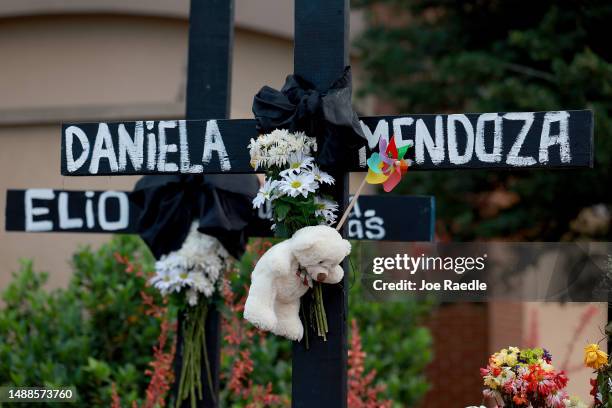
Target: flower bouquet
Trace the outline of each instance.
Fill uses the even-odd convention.
[[[269,134],[260,135],[257,139],[251,139],[249,146],[252,167],[256,170],[265,168],[265,180],[264,184],[253,201],[254,208],[260,208],[267,200],[272,205],[275,235],[284,238],[290,237],[292,233],[305,226],[325,224],[331,225],[335,222],[338,205],[328,197],[320,194],[319,190],[322,184],[333,185],[334,181],[333,177],[323,171],[315,164],[313,156],[317,148],[316,139],[308,136],[301,132],[291,133],[283,129],[278,129]]]
[[[601,407],[610,408],[612,407],[612,368],[608,354],[601,350],[597,344],[589,344],[584,349],[584,365],[595,370],[596,378],[590,380],[592,388],[591,393],[594,399],[594,407],[597,408]]]
[[[585,406],[578,401],[569,397],[564,389],[567,385],[568,379],[563,371],[557,372],[551,364],[551,354],[543,348],[530,348],[520,349],[516,347],[509,347],[490,356],[487,368],[481,368],[481,374],[485,388],[482,393],[488,401],[495,402],[497,407],[522,408],[557,408],[578,407]]]
[[[272,207],[273,229],[277,238],[289,238],[297,231],[305,226],[330,225],[336,223],[338,204],[322,192],[322,186],[334,184],[334,178],[319,168],[313,157],[317,150],[317,140],[301,132],[292,133],[283,129],[277,129],[268,134],[264,134],[250,141],[249,148],[252,168],[266,170],[264,183],[253,201],[254,208],[258,208],[268,202]],[[321,283],[315,281],[304,271],[298,271],[305,285],[311,288],[310,292],[312,299],[307,313],[302,302],[300,314],[307,326],[313,326],[320,337],[326,340],[327,322],[323,301]],[[305,340],[308,345],[307,329]]]
[[[218,291],[222,276],[231,264],[232,258],[220,242],[214,237],[198,232],[198,223],[194,222],[188,235],[180,249],[163,256],[155,265],[155,274],[150,280],[150,284],[159,290],[163,296],[168,296],[172,302],[181,308],[186,308],[181,320],[182,346],[182,359],[181,372],[177,373],[179,381],[176,407],[180,406],[184,400],[189,399],[192,407],[196,407],[196,401],[203,398],[201,375],[202,360],[207,370],[206,375],[210,393],[214,396],[210,367],[207,352],[205,323],[209,307]]]

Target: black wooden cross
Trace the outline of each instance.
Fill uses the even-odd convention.
[[[234,0],[191,0],[190,7],[187,84],[186,97],[186,119],[214,117],[230,118],[231,93],[232,48],[234,31]],[[212,384],[213,392],[204,392],[202,401],[198,401],[198,407],[206,408],[218,406],[221,338],[221,319],[218,311],[214,306],[209,308],[205,322],[206,338],[206,347],[209,363],[209,371],[204,364],[201,368],[202,388],[208,390],[206,378],[210,373],[210,377],[208,384]],[[182,357],[181,337],[179,332],[174,366],[176,379],[173,389],[174,396],[178,398],[178,379],[181,371]],[[188,403],[184,401],[180,406],[187,407]]]
[[[5,231],[44,233],[49,232],[135,234],[141,209],[130,202],[127,191],[84,191],[31,188],[26,190],[8,189],[6,195],[5,222]],[[348,220],[348,238],[354,240],[402,241],[432,241],[434,236],[435,208],[435,201],[433,197],[425,196],[403,196],[361,195]],[[272,237],[271,207],[266,205],[254,211],[253,218],[247,228],[247,236],[252,237]],[[401,212],[393,208],[402,208]]]
[[[188,173],[250,173],[249,155],[246,147],[250,138],[257,137],[254,120],[227,120],[228,81],[205,82],[200,78],[228,78],[229,50],[218,45],[229,35],[226,25],[220,30],[219,21],[227,22],[231,14],[219,16],[210,9],[227,4],[227,0],[210,1],[206,4],[193,0],[190,36],[189,80],[187,99],[187,118],[218,118],[205,120],[171,121],[142,121],[115,123],[66,124],[62,126],[62,174],[71,176]],[[411,139],[415,145],[413,170],[486,168],[493,169],[584,167],[592,166],[593,120],[591,111],[557,111],[553,112],[538,112],[438,115],[409,115],[362,118],[362,127],[369,140],[361,148],[351,152],[353,160],[347,168],[337,169],[335,197],[342,211],[348,200],[348,171],[364,171],[366,158],[381,136],[387,138],[393,134],[400,145]],[[327,311],[329,330],[327,343],[313,336],[308,352],[299,344],[294,345],[293,360],[292,403],[294,407],[347,407],[347,286],[346,281],[339,285],[324,285],[324,299]],[[348,62],[348,0],[295,0],[295,72],[323,91],[341,74]],[[226,61],[222,68],[213,63],[215,72],[205,72],[211,68],[210,61]],[[211,347],[218,351],[218,343]]]
[[[134,233],[139,209],[130,204],[126,191],[74,191],[43,189],[8,190],[6,198],[5,225],[7,231],[44,232],[129,233]],[[229,88],[233,22],[232,2],[209,1],[193,1],[191,13],[188,99],[187,103],[188,117],[226,117],[229,109]],[[433,239],[435,214],[433,197],[382,196],[365,196],[361,195],[348,221],[348,236],[353,239],[405,241],[429,241]],[[247,231],[249,236],[271,236],[269,211],[260,209]],[[209,339],[209,355],[213,364],[213,371],[217,371],[219,358],[218,339],[219,330],[213,330]],[[218,318],[214,313],[207,323],[209,330],[218,328]],[[206,407],[214,406],[213,400],[209,397],[197,405]],[[214,385],[218,388],[218,375],[213,373]],[[403,212],[393,211],[393,208],[402,208]],[[133,159],[126,151],[126,159]]]

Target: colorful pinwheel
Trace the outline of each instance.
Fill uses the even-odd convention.
[[[408,148],[412,147],[412,141],[398,149],[396,145],[394,136],[392,136],[389,143],[382,136],[379,141],[379,152],[374,152],[367,161],[368,167],[368,173],[365,180],[370,184],[383,184],[384,192],[389,192],[393,190],[401,180],[402,175],[406,173],[412,161],[404,158]]]

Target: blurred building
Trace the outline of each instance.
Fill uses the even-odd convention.
[[[4,209],[5,189],[11,188],[104,189],[131,189],[136,177],[61,177],[60,172],[60,122],[65,121],[94,121],[184,117],[189,0],[93,0],[67,1],[7,0],[0,3],[0,205]],[[265,84],[281,86],[286,75],[292,71],[293,2],[279,0],[251,1],[237,1],[231,113],[234,118],[251,117],[252,96]],[[48,234],[4,233],[4,217],[0,221],[0,287],[6,283],[21,257],[33,257],[38,268],[51,272],[51,286],[61,285],[67,281],[70,257],[77,245],[98,244],[109,238],[99,234]]]
[[[60,172],[60,122],[68,121],[132,120],[158,118],[179,118],[184,117],[189,0],[3,0],[0,4],[0,208],[5,208],[5,190],[10,188],[105,189],[131,189],[136,177],[61,177]],[[527,304],[501,305],[462,304],[443,306],[427,323],[434,333],[436,357],[429,370],[432,389],[422,406],[429,407],[459,407],[479,403],[481,385],[478,368],[485,364],[489,353],[503,346],[524,344],[531,337],[539,344],[546,344],[555,353],[563,355],[588,307]],[[250,118],[252,97],[262,85],[281,86],[287,74],[292,72],[293,1],[288,0],[236,0],[236,27],[233,57],[231,114],[233,118]],[[44,234],[4,233],[4,217],[0,218],[0,288],[5,287],[20,258],[33,258],[37,269],[50,272],[50,287],[63,286],[70,275],[69,258],[78,245],[99,245],[110,237],[102,234]],[[606,320],[606,308],[597,306],[589,327],[576,341],[570,364],[578,367],[584,339],[598,341],[600,328]],[[586,398],[588,394],[587,370],[577,368],[570,376],[570,389]],[[351,17],[352,35],[358,32],[362,23],[357,14]],[[365,113],[383,110],[383,106],[371,106],[362,103],[360,110]],[[359,61],[352,61],[357,85],[359,80]]]

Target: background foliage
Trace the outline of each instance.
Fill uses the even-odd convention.
[[[81,402],[93,407],[109,407],[120,398],[121,406],[131,406],[133,401],[145,407],[145,394],[150,378],[145,373],[153,359],[153,348],[157,343],[161,325],[156,316],[148,316],[141,292],[163,304],[156,291],[145,285],[146,272],[151,270],[153,259],[139,238],[127,236],[116,237],[96,251],[84,247],[73,256],[73,273],[68,288],[48,291],[43,287],[48,275],[35,271],[31,262],[26,261],[2,295],[3,306],[0,310],[0,385],[30,386],[34,384],[50,386],[75,385]],[[291,393],[291,342],[275,336],[268,336],[256,330],[242,319],[242,308],[252,266],[266,247],[264,240],[251,243],[248,251],[229,276],[228,286],[224,289],[222,373],[221,383],[223,406],[242,407],[287,406]],[[428,388],[422,371],[431,357],[429,331],[416,325],[428,310],[428,306],[408,304],[366,304],[359,302],[361,289],[356,278],[351,287],[350,319],[355,319],[361,331],[363,350],[367,353],[363,376],[375,369],[377,373],[371,386],[386,384],[386,389],[378,398],[396,401],[395,406],[419,399]],[[169,307],[169,318],[175,320],[176,310]]]
[[[435,194],[440,237],[452,236],[454,240],[467,240],[506,237],[519,240],[545,240],[571,239],[583,234],[610,240],[609,207],[594,207],[582,223],[603,218],[604,228],[573,224],[583,209],[602,203],[607,206],[612,203],[610,162],[612,151],[612,72],[609,22],[612,18],[612,3],[604,0],[583,0],[567,2],[548,0],[526,2],[522,1],[370,0],[354,0],[351,4],[365,8],[369,26],[355,44],[365,73],[362,95],[373,95],[390,104],[399,112],[416,113],[532,111],[578,109],[593,109],[595,117],[595,169],[563,171],[520,171],[506,172],[464,171],[459,178],[455,172],[415,172],[404,179],[403,191],[415,194]]]
[[[116,383],[118,393],[129,403],[139,399],[149,380],[143,373],[151,360],[152,350],[159,334],[159,322],[144,313],[140,292],[144,291],[155,297],[155,291],[145,287],[144,279],[125,272],[125,266],[117,261],[116,254],[140,260],[151,266],[151,256],[137,238],[124,236],[114,239],[95,252],[87,248],[78,251],[73,258],[73,273],[68,288],[49,292],[43,287],[48,275],[34,271],[31,261],[24,261],[20,272],[15,274],[13,281],[2,294],[3,307],[0,311],[0,384],[20,386],[50,386],[75,385],[81,405],[85,401],[93,406],[110,406],[112,382]]]

